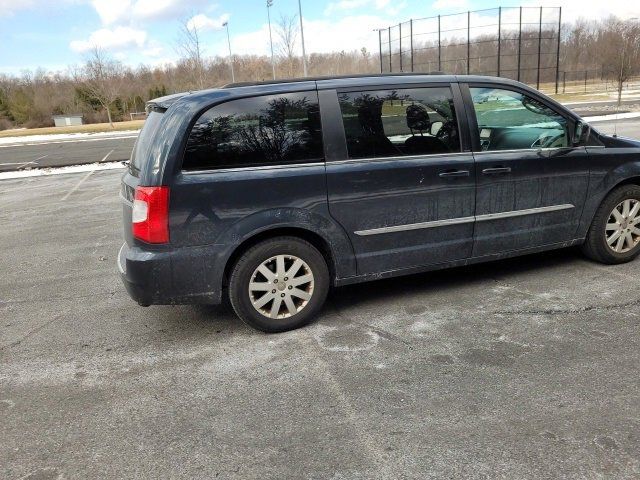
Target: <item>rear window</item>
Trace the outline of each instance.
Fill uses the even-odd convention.
[[[138,175],[150,158],[150,148],[153,140],[158,130],[163,114],[153,110],[149,115],[138,137],[133,150],[130,163],[131,174]]]
[[[313,91],[278,95],[270,95],[233,100],[213,107],[201,115],[193,127],[187,143],[183,164],[183,170],[200,170],[279,165],[320,161],[323,157],[319,108],[317,93]]]

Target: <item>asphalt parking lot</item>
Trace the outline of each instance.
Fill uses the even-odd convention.
[[[244,327],[225,307],[138,307],[129,299],[119,281],[115,261],[121,242],[121,207],[117,196],[120,171],[109,171],[7,180],[0,182],[0,326],[0,477],[10,479],[105,478],[346,479],[453,478],[558,479],[639,478],[640,468],[640,261],[611,268],[587,261],[574,249],[494,263],[349,287],[332,292],[323,315],[307,329],[269,336]]]
[[[125,132],[116,134],[111,137],[92,136],[78,139],[40,140],[29,141],[24,138],[20,139],[20,143],[6,143],[0,144],[0,172],[7,171],[75,165],[79,164],[124,161],[128,160],[137,136],[137,132]]]

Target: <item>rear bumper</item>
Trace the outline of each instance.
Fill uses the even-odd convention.
[[[197,248],[186,248],[164,251],[149,251],[136,247],[129,247],[125,242],[118,253],[117,267],[124,285],[131,298],[141,305],[198,304],[219,304],[221,298],[223,272],[215,268],[210,269],[209,265],[217,265],[220,254],[215,247]]]

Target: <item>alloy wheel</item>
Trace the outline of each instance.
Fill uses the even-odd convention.
[[[626,199],[619,203],[612,211],[606,226],[605,233],[608,245],[610,249],[617,253],[626,253],[634,249],[640,242],[640,200],[636,199]]]
[[[259,265],[252,274],[248,290],[252,305],[257,311],[268,318],[277,319],[288,318],[298,313],[305,308],[312,297],[314,286],[314,279],[313,272],[305,261],[293,255],[278,255],[268,259]]]

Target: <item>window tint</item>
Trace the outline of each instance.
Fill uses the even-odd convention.
[[[317,161],[323,158],[318,100],[315,92],[254,97],[235,100],[218,105],[205,112],[196,122],[188,139],[183,166],[185,170],[263,166]]]
[[[339,97],[348,150],[350,158],[363,158],[434,154],[460,151],[458,129],[451,90],[443,87],[423,88],[341,93]]]
[[[569,144],[567,120],[543,104],[529,96],[513,91],[491,88],[470,88],[471,94],[475,109],[481,143],[482,151],[540,148],[565,147]]]

